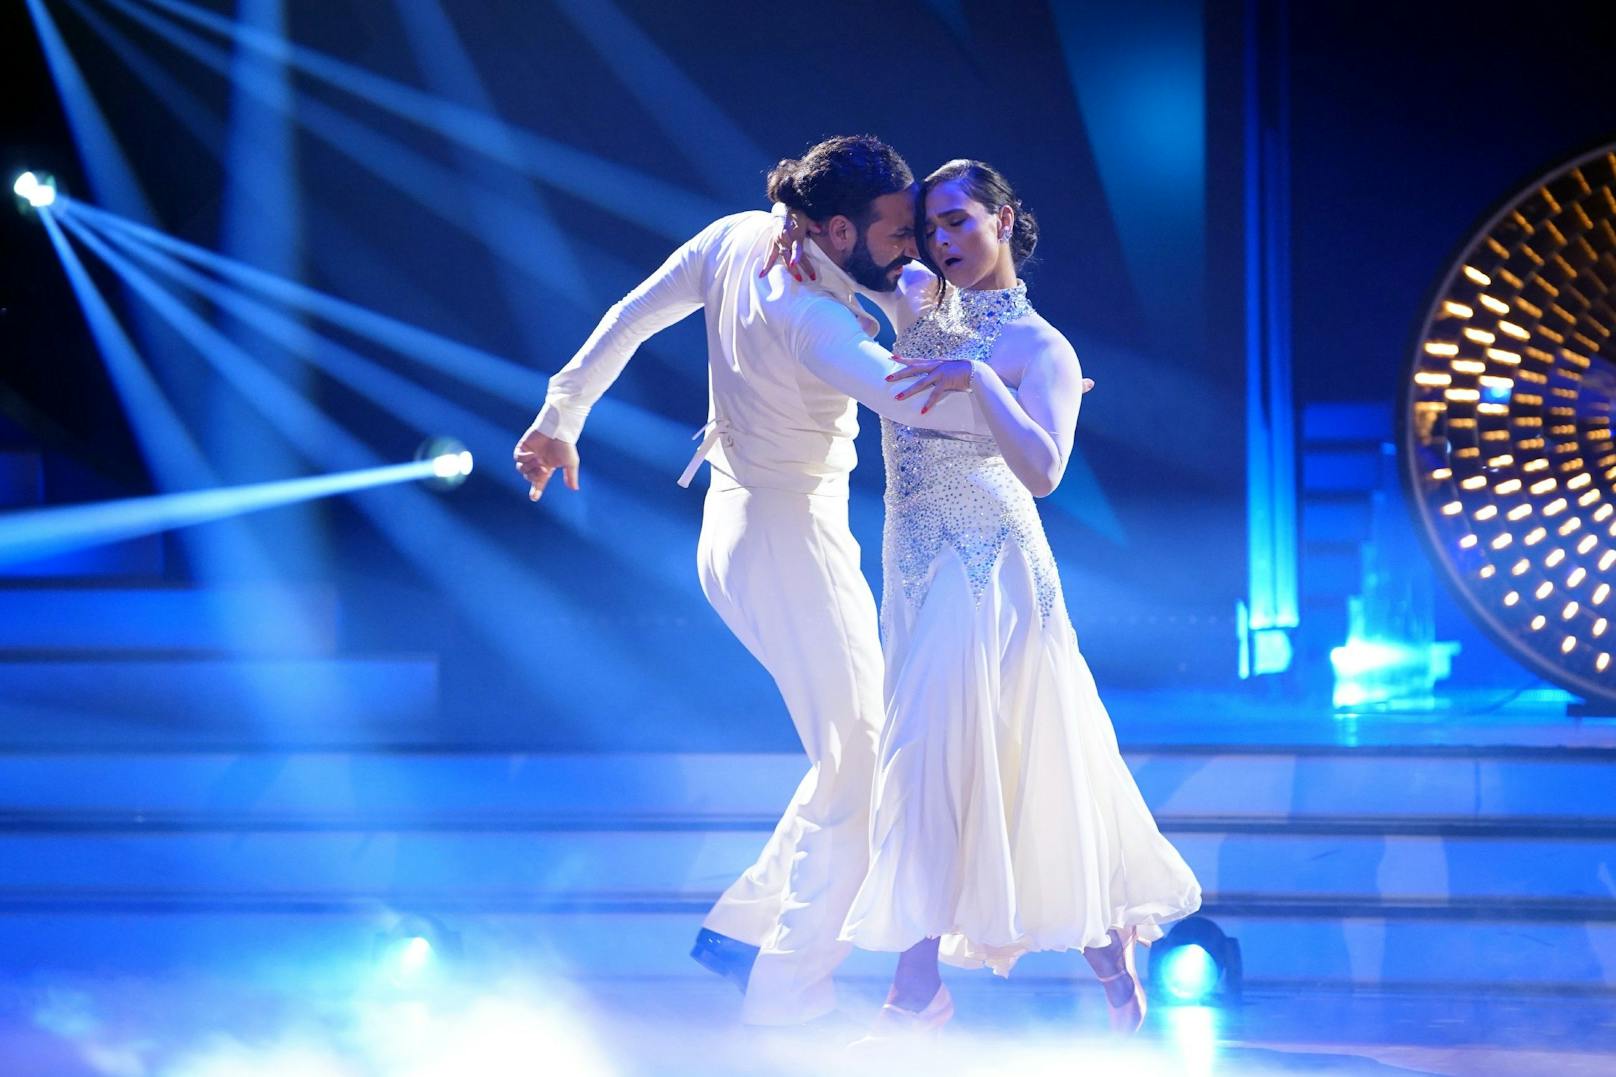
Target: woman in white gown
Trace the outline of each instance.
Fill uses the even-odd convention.
[[[911,367],[895,377],[904,393],[972,392],[996,439],[969,439],[882,422],[887,481],[882,616],[888,701],[873,802],[871,864],[841,933],[859,947],[902,954],[877,1030],[940,1026],[953,1012],[937,961],[1007,974],[1019,956],[1030,951],[1081,949],[1105,985],[1114,1027],[1132,1033],[1144,1018],[1144,997],[1133,968],[1133,944],[1161,937],[1162,926],[1199,908],[1200,887],[1185,862],[1160,833],[1127,768],[1067,614],[1057,570],[1032,498],[1056,489],[1072,447],[1083,378],[1071,344],[1031,308],[1016,272],[1036,242],[1036,226],[1001,175],[981,162],[954,160],[922,184],[923,258],[944,280],[928,291],[935,302],[901,334],[894,349]]]

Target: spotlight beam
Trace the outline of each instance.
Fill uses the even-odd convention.
[[[154,219],[152,208],[134,172],[43,0],[26,0],[92,189],[99,201],[129,218],[147,221]],[[267,573],[272,563],[249,535],[229,526],[199,535],[186,545],[197,557],[199,570],[215,578]],[[145,432],[143,446],[155,477],[166,486],[176,478],[202,486],[217,484],[200,478],[192,461],[168,455],[177,437],[189,437],[180,421],[155,416],[172,414],[166,405],[147,422],[131,409],[132,426]],[[133,392],[150,402],[152,396],[133,384],[144,376],[143,363],[126,361],[136,354],[127,339],[110,341],[116,319],[92,319],[92,328],[101,327],[98,343],[112,366],[121,392]],[[159,338],[145,311],[136,309],[129,320],[136,337],[153,348],[147,352],[160,360],[162,353],[154,349]],[[298,616],[294,610],[277,615],[267,610],[263,625],[242,631],[266,629]],[[82,287],[88,278],[79,279],[81,300],[95,294]],[[88,300],[87,312],[98,304],[98,298]],[[123,327],[116,328],[117,337],[125,337]],[[153,439],[169,442],[159,448]]]
[[[548,699],[560,690],[547,665],[536,662],[528,638],[509,629],[512,609],[529,614],[566,607],[566,599],[540,584],[534,572],[454,517],[432,496],[408,486],[390,485],[357,492],[353,501],[383,536],[467,611],[469,620],[492,650],[502,655],[537,698]],[[352,471],[381,466],[373,451],[292,391],[116,251],[69,216],[64,223],[164,318],[284,436],[307,461],[326,460]],[[626,669],[641,661],[617,635],[578,631],[573,642],[595,650],[605,661],[626,663]]]
[[[305,94],[292,99],[275,92],[274,86],[257,79],[234,82],[232,58],[225,50],[179,28],[168,27],[149,12],[128,6],[120,0],[107,1],[147,27],[166,41],[231,83],[234,88],[267,104],[287,110],[305,131],[455,228],[466,229],[465,206],[481,224],[472,227],[476,238],[531,280],[551,290],[581,310],[596,311],[599,305],[585,283],[589,276],[562,260],[538,256],[547,248],[533,239],[555,233],[553,221],[503,190],[467,180],[428,157]]]
[[[123,151],[89,89],[85,78],[42,0],[25,0],[77,144],[92,190],[99,201],[125,215],[143,220],[153,219],[150,205]]]
[[[708,222],[728,212],[721,202],[691,193],[659,179],[607,161],[472,109],[379,76],[347,63],[178,0],[142,0],[142,7],[125,0],[104,1],[173,41],[176,29],[171,22],[151,18],[151,9],[218,34],[242,46],[284,59],[288,66],[363,101],[485,155],[671,240],[682,241]]]
[[[52,212],[40,215],[79,303],[148,462],[166,486],[201,488],[218,485],[218,478],[157,383],[144,366],[135,347],[93,281],[79,256],[68,241]]]
[[[232,256],[287,276],[297,275],[302,263],[302,193],[296,178],[297,134],[290,117],[291,81],[283,62],[254,50],[236,50],[229,67],[229,120],[218,231],[220,247]],[[233,392],[212,381],[200,387],[205,410],[201,428],[205,446],[229,482],[238,482],[268,474],[296,473],[295,459]],[[324,560],[325,542],[319,520],[308,512],[288,511],[260,524],[268,544],[299,564],[315,565]],[[242,0],[236,6],[238,19],[273,32],[284,25],[283,0]],[[307,371],[292,369],[280,372],[300,393],[308,394]],[[257,338],[237,339],[238,345],[268,361],[272,357]]]
[[[709,188],[729,202],[751,203],[756,197],[754,174],[774,160],[749,139],[726,113],[630,18],[611,0],[556,0],[555,9],[592,44],[607,68],[643,105],[646,116],[669,136],[669,140],[706,181]],[[699,141],[688,138],[690,131],[703,132]]]
[[[296,177],[296,144],[292,116],[292,92],[289,74],[280,59],[251,50],[241,50],[232,58],[229,141],[226,151],[220,246],[228,255],[285,276],[296,275],[301,260],[302,200]],[[277,31],[284,23],[282,0],[244,0],[238,6],[242,19]]]
[[[68,216],[63,219],[69,230],[131,286],[153,310],[196,347],[197,351],[248,401],[266,411],[265,417],[287,440],[313,458],[344,460],[349,469],[378,466],[370,450],[250,357],[241,348],[134,265]]]
[[[389,348],[404,357],[526,410],[544,398],[548,378],[509,360],[245,264],[71,198],[64,198],[63,218],[94,227],[99,234],[127,236],[205,268],[268,297]],[[609,397],[598,402],[591,416],[593,434],[645,467],[663,469],[683,451],[690,429],[650,411]],[[434,424],[433,428],[444,428],[458,424]]]
[[[219,487],[218,478],[150,372],[50,211],[40,214],[89,325],[151,472],[161,488],[198,490]],[[185,542],[200,576],[209,580],[269,578],[273,575],[269,556],[253,534],[237,521],[227,520],[216,527],[185,533]],[[306,638],[310,632],[303,607],[283,594],[271,590],[261,598],[260,617],[250,622],[232,619],[228,630],[245,645],[261,639]]]
[[[156,219],[149,201],[79,66],[43,0],[25,0],[69,124],[92,195],[100,202],[128,218],[146,222]],[[151,348],[159,341],[142,311],[136,311],[130,321],[136,338]],[[149,354],[161,356],[154,348]]]
[[[586,274],[574,254],[569,238],[557,225],[543,199],[528,182],[512,170],[460,146],[457,153],[459,170],[486,189],[497,193],[510,206],[519,207],[529,226],[520,232],[529,249],[546,252],[540,261],[548,276],[572,284],[570,298],[587,308],[599,308]],[[434,92],[447,99],[459,99],[489,116],[497,115],[496,106],[439,0],[394,0],[394,7],[416,60]],[[548,322],[526,288],[502,271],[496,275],[510,313],[532,352],[542,354],[549,344]],[[493,212],[494,204],[481,198],[471,198],[467,207],[481,240],[495,250],[511,232],[507,214]],[[507,138],[506,153],[515,153]]]
[[[372,360],[189,267],[173,257],[120,233],[102,234],[105,239],[135,259],[251,327],[295,357],[307,361],[362,396],[407,421],[419,432],[453,429],[484,458],[501,459],[509,450],[509,432],[386,369]],[[640,423],[632,413],[616,415],[613,432],[635,444],[677,439],[682,450],[684,442],[683,430],[658,430]],[[591,483],[591,496],[609,518],[622,519],[646,510],[640,502],[609,485]],[[566,505],[551,516],[576,532],[588,528],[587,514]],[[495,468],[488,474],[513,491],[527,492],[528,484],[513,468]],[[626,571],[644,571],[645,561],[612,547],[612,556],[623,562]],[[685,579],[682,572],[664,580],[677,586]]]
[[[67,0],[76,15],[108,44],[115,55],[181,122],[200,145],[217,157],[225,139],[225,122],[205,105],[198,96],[182,86],[166,67],[156,62],[128,36],[81,0]]]
[[[302,322],[226,286],[154,248],[115,234],[104,237],[135,259],[184,286],[293,355],[308,362],[367,399],[389,410],[421,433],[452,428],[482,453],[507,449],[508,432],[319,333]],[[528,483],[513,470],[495,469],[491,474],[514,489],[526,490]]]
[[[206,268],[283,303],[379,343],[438,372],[447,374],[501,399],[526,406],[543,399],[547,378],[504,358],[256,268],[79,201],[66,198],[65,220],[78,221],[104,231],[117,231]]]
[[[440,472],[448,467],[434,458],[329,475],[95,503],[15,512],[0,516],[0,565],[198,524],[381,485],[441,477]]]

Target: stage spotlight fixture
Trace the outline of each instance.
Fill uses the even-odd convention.
[[[1163,1003],[1189,1005],[1205,1005],[1239,1001],[1242,989],[1243,967],[1238,940],[1228,936],[1210,919],[1197,915],[1179,922],[1165,936],[1150,947],[1147,981],[1154,999]]]
[[[379,933],[374,940],[374,960],[378,971],[395,986],[407,989],[425,987],[459,959],[463,948],[459,934],[451,930],[436,918],[422,914],[402,915],[389,930]]]
[[[1604,708],[1616,705],[1612,587],[1616,578],[1616,446],[1612,442],[1612,405],[1616,398],[1616,143],[1552,168],[1507,199],[1467,241],[1440,279],[1416,339],[1399,413],[1401,469],[1416,524],[1432,557],[1470,617],[1533,672]]]
[[[434,437],[422,443],[414,457],[419,461],[431,461],[433,476],[425,480],[428,486],[441,490],[452,489],[462,484],[473,470],[473,458],[471,452],[459,441],[451,437]]]
[[[1175,948],[1162,962],[1161,987],[1169,995],[1180,1000],[1194,1002],[1204,999],[1215,989],[1219,974],[1217,965],[1208,952],[1196,943]]]
[[[52,205],[56,201],[57,191],[55,180],[49,173],[37,173],[33,171],[23,171],[15,180],[13,186],[14,193],[30,206],[37,209]]]

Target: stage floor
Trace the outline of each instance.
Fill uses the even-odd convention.
[[[224,979],[72,978],[42,974],[5,986],[0,1011],[0,1053],[8,1075],[155,1077],[386,1075],[805,1074],[878,1072],[889,1074],[1109,1073],[1134,1075],[1389,1074],[1603,1074],[1616,1071],[1616,1011],[1607,997],[1535,998],[1434,994],[1253,992],[1239,1008],[1156,1007],[1139,1039],[1122,1044],[1106,1036],[1103,999],[1094,984],[1044,980],[996,981],[983,974],[950,973],[959,1015],[941,1035],[884,1056],[860,1056],[845,1049],[875,1009],[884,985],[875,980],[843,983],[843,1011],[809,1030],[757,1030],[738,1025],[739,996],[721,981],[682,978],[545,981],[535,976],[483,978],[466,971],[431,990],[405,992],[386,986],[340,994],[262,988]]]
[[[1427,701],[1336,711],[1325,702],[1311,704],[1280,698],[1265,700],[1254,693],[1104,690],[1102,695],[1124,749],[1145,750],[1156,747],[1217,747],[1233,751],[1278,748],[1313,749],[1616,749],[1616,715],[1573,716],[1566,714],[1575,697],[1537,682],[1515,690],[1447,691]]]
[[[938,1040],[859,1061],[844,1050],[878,1009],[891,958],[857,952],[844,967],[842,1012],[811,1030],[754,1030],[739,1025],[739,996],[683,956],[715,892],[747,864],[803,771],[800,755],[569,755],[394,745],[300,750],[15,751],[0,755],[0,784],[12,798],[0,855],[0,1074],[60,1077],[286,1077],[661,1074],[1318,1074],[1600,1074],[1616,1072],[1616,915],[1609,875],[1616,858],[1616,719],[1565,717],[1563,696],[1532,691],[1453,699],[1430,709],[1355,713],[1194,693],[1107,694],[1121,740],[1148,801],[1209,888],[1208,915],[1240,939],[1252,988],[1239,1008],[1155,1007],[1141,1038],[1121,1044],[1107,1036],[1103,996],[1075,955],[1032,955],[1008,982],[980,973],[948,972],[960,1013]],[[388,909],[437,914],[465,942],[465,964],[444,963],[438,982],[401,988],[370,952]]]

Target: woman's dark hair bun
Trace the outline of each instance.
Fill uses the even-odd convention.
[[[1014,263],[1018,270],[1031,259],[1039,238],[1039,226],[1035,215],[1017,200],[1013,205],[1015,216],[1010,241],[1011,251]]]

